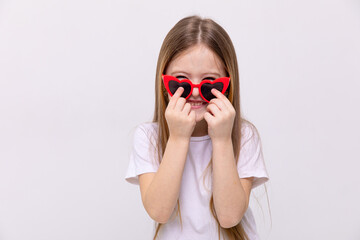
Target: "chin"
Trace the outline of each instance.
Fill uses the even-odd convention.
[[[203,120],[204,120],[204,116],[202,115],[203,116],[198,116],[200,117],[196,116],[195,120],[197,123]]]
[[[200,122],[200,121],[204,120],[204,115],[206,111],[196,111],[195,114],[195,120],[196,122]]]

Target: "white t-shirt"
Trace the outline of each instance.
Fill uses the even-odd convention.
[[[210,135],[196,137],[191,137],[186,161],[183,174],[179,198],[183,229],[181,229],[180,218],[176,215],[177,209],[177,204],[169,221],[165,224],[161,226],[157,239],[164,240],[218,240],[218,231],[216,221],[210,212],[209,203],[211,195],[211,185],[212,181],[209,167],[205,175],[205,182],[203,179],[203,173],[211,158],[212,150],[212,144]],[[125,179],[130,183],[139,185],[138,175],[149,172],[156,172],[159,166],[154,148],[156,145],[158,123],[143,123],[136,128],[134,135],[133,148],[130,156],[130,160]],[[268,180],[268,176],[260,149],[260,141],[259,137],[249,124],[246,123],[242,124],[243,136],[239,160],[237,164],[237,168],[240,178],[254,177],[252,189],[262,184]],[[250,206],[242,217],[242,222],[244,229],[251,240],[259,240],[255,222]],[[221,235],[222,239],[227,239],[225,234]]]

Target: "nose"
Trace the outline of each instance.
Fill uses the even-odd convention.
[[[199,88],[198,87],[194,87],[192,92],[192,96],[195,98],[200,96],[199,92]]]

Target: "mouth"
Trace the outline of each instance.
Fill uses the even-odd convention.
[[[196,109],[200,108],[208,103],[204,101],[202,101],[188,100],[187,102],[191,104],[192,109]]]

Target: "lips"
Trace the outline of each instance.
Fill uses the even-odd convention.
[[[189,103],[190,103],[192,107],[199,107],[203,105],[205,105],[208,103],[204,101],[199,100],[201,101],[191,100],[186,101]]]

